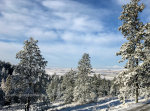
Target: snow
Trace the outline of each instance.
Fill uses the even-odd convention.
[[[102,98],[98,98],[100,99],[96,102],[85,104],[82,105],[76,102],[74,102],[70,104],[65,104],[62,102],[56,102],[50,105],[49,108],[47,106],[47,111],[53,111],[57,110],[62,111],[126,111],[134,109],[136,109],[132,111],[138,111],[138,110],[140,111],[141,108],[146,109],[149,109],[150,107],[150,98],[148,101],[144,99],[143,98],[138,101],[140,102],[136,104],[135,101],[127,100],[125,104],[122,104],[117,97],[104,97]],[[12,111],[14,109],[12,108],[20,107],[24,107],[21,105],[14,104],[10,106],[7,106],[3,107],[3,110],[7,110],[9,107]],[[32,105],[32,107],[31,110],[31,111],[35,111],[33,110],[32,109],[35,109],[35,107],[37,107],[36,109],[37,109],[39,108],[36,105]],[[41,105],[39,107],[43,107],[46,108],[46,104],[45,106],[42,102]],[[14,110],[18,111],[23,111],[22,109],[18,108]],[[0,111],[2,111],[1,109],[0,107]],[[146,110],[148,111],[150,110]]]
[[[143,105],[145,105],[150,104],[150,100],[148,101],[144,99],[140,99],[142,100],[139,100],[139,103],[135,103],[135,101],[129,101],[125,104],[123,106],[123,104],[113,107],[112,107],[110,111],[125,111],[137,108],[137,109],[141,110],[139,109],[143,107]],[[149,106],[150,108],[150,105],[148,105]],[[137,110],[136,109],[136,111],[137,111]]]
[[[98,69],[94,68],[92,69],[93,73],[92,72],[91,76],[94,74],[101,74],[101,78],[105,78],[111,80],[120,72],[124,69],[100,69],[96,68]],[[70,68],[48,68],[47,67],[46,72],[48,75],[52,75],[56,73],[56,75],[60,75],[61,76],[70,71],[72,69]],[[76,71],[78,70],[75,68],[71,68]]]
[[[78,103],[74,103],[63,105],[61,102],[60,104],[58,103],[57,102],[57,107],[51,109],[51,107],[48,111],[56,110],[63,111],[125,111],[130,110],[134,108],[141,107],[146,104],[149,103],[150,103],[150,101],[147,101],[144,99],[139,100],[139,103],[135,104],[135,101],[127,100],[125,104],[122,104],[117,97],[105,97],[101,98],[97,101],[99,102],[84,104],[85,105],[81,105]],[[56,105],[56,103],[54,104],[52,105]],[[150,108],[150,105],[149,106]]]
[[[49,111],[55,110],[64,111],[93,111],[94,109],[96,110],[100,110],[104,109],[102,110],[108,109],[113,106],[116,105],[117,105],[121,104],[119,100],[118,101],[117,97],[102,97],[104,98],[100,98],[98,101],[98,102],[85,104],[81,105],[78,103],[73,102],[75,103],[73,103],[64,105],[60,104],[61,105],[55,108],[51,109],[47,110]]]

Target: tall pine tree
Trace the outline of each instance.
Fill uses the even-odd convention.
[[[76,77],[75,78],[76,74],[76,71],[74,71],[71,69],[70,71],[66,73],[63,77],[62,85],[63,91],[63,101],[64,99],[65,103],[69,103],[73,102],[73,97],[74,99],[73,94],[73,90],[75,85],[75,81]]]
[[[125,82],[121,83],[120,88],[124,89],[133,87],[135,89],[130,89],[130,90],[134,90],[135,94],[135,99],[136,103],[138,102],[139,90],[139,82],[140,76],[139,78],[139,73],[134,71],[139,65],[140,61],[142,60],[141,57],[143,45],[142,46],[143,35],[137,33],[142,30],[144,25],[143,24],[140,20],[139,17],[139,13],[143,11],[144,7],[144,5],[143,4],[139,4],[140,0],[130,0],[132,1],[128,4],[122,6],[123,10],[122,14],[119,19],[123,21],[123,24],[119,29],[122,33],[126,39],[127,41],[127,42],[123,44],[120,50],[117,54],[122,56],[122,61],[127,60],[127,62],[125,68],[129,71],[126,71],[122,73],[119,74],[122,76],[118,77],[125,80],[123,81]]]
[[[93,101],[95,101],[96,97],[96,91],[94,91],[92,87],[90,82],[91,82],[90,78],[88,77],[89,73],[90,75],[92,71],[92,67],[90,63],[90,59],[89,54],[85,53],[84,53],[81,60],[79,61],[78,65],[78,69],[77,78],[75,82],[75,86],[73,94],[74,94],[74,101],[76,101],[82,103],[87,103]]]
[[[41,54],[41,52],[37,44],[38,42],[39,41],[35,40],[31,37],[30,39],[25,41],[24,44],[23,50],[20,51],[16,54],[16,58],[20,60],[19,64],[16,67],[16,73],[17,73],[21,76],[22,80],[21,85],[22,83],[21,87],[23,88],[23,92],[20,93],[24,94],[28,94],[29,96],[27,98],[27,110],[29,110],[30,102],[31,104],[32,99],[30,95],[31,94],[35,94],[36,92],[34,90],[34,86],[39,80],[39,79],[41,76],[45,71],[45,67],[47,63],[47,61],[45,61]]]

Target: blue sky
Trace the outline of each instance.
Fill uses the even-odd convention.
[[[18,62],[15,57],[17,52],[21,50],[23,46],[23,42],[31,37],[40,41],[38,44],[42,52],[42,54],[48,62],[48,67],[77,67],[78,62],[81,57],[83,53],[89,53],[91,58],[91,63],[94,68],[118,68],[123,66],[123,63],[119,64],[118,61],[122,58],[115,55],[125,40],[121,34],[118,30],[118,28],[121,24],[121,21],[117,18],[121,15],[122,7],[121,9],[122,4],[128,3],[131,0],[0,0],[0,60],[4,60],[12,63],[13,64],[17,64]],[[145,3],[146,7],[144,11],[141,15],[142,19],[145,23],[150,21],[150,5],[149,7],[150,1],[148,0],[141,0]]]

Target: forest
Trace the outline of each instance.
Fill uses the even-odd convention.
[[[105,97],[103,96],[114,95],[114,97],[117,93],[115,89],[111,92],[110,92],[113,81],[104,79],[101,78],[100,75],[90,75],[92,71],[92,66],[91,66],[89,54],[85,53],[83,55],[81,59],[78,64],[77,71],[71,70],[62,76],[56,75],[57,74],[51,75],[49,75],[45,73],[45,68],[47,61],[45,61],[43,57],[40,55],[40,51],[36,43],[39,41],[32,39],[34,38],[30,38],[30,40],[25,41],[25,45],[23,50],[22,50],[16,54],[16,58],[20,59],[20,63],[17,65],[12,65],[8,63],[1,61],[0,73],[1,91],[1,104],[5,106],[6,105],[8,105],[16,103],[20,103],[26,105],[24,106],[28,111],[31,103],[32,104],[35,102],[40,101],[45,103],[46,104],[50,104],[51,102],[58,101],[62,101],[66,104],[73,102],[78,102],[82,104],[84,104],[92,102],[96,102],[99,97]]]
[[[0,81],[1,85],[0,90],[0,110],[7,110],[6,106],[10,106],[16,103],[20,110],[23,109],[26,111],[30,111],[33,106],[35,107],[31,110],[43,111],[55,107],[51,104],[61,102],[65,105],[73,103],[78,103],[78,105],[83,105],[93,103],[98,103],[100,98],[106,98],[104,97],[114,98],[118,98],[120,102],[116,104],[125,104],[132,99],[135,103],[139,103],[139,101],[142,98],[149,100],[150,92],[150,23],[144,23],[139,16],[146,6],[138,0],[131,0],[131,2],[127,4],[122,6],[123,10],[119,18],[122,22],[122,24],[119,28],[119,30],[122,34],[126,42],[121,46],[120,50],[115,54],[123,58],[118,62],[124,62],[126,63],[123,70],[112,80],[108,80],[105,78],[101,78],[101,75],[93,74],[90,56],[88,53],[84,53],[78,63],[77,70],[70,69],[70,71],[61,76],[56,74],[50,75],[46,74],[45,70],[48,62],[41,54],[41,51],[38,46],[38,40],[34,40],[32,37],[24,41],[24,45],[23,49],[19,51],[16,55],[16,59],[20,62],[16,65],[4,61],[0,61]],[[68,109],[63,109],[65,110],[71,111]],[[94,110],[93,108],[89,110]]]

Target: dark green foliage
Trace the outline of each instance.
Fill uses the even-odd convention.
[[[112,81],[111,80],[107,80],[104,78],[103,80],[100,76],[100,74],[97,75],[93,74],[95,75],[91,78],[93,78],[92,83],[93,88],[95,88],[96,92],[98,97],[102,97],[106,96],[111,95],[110,92],[111,87],[112,83]]]
[[[110,94],[113,96],[117,96],[119,93],[119,85],[115,84],[116,78],[116,77],[110,82],[112,82],[111,85]]]
[[[76,75],[76,71],[71,70],[63,76],[62,86],[63,90],[63,99],[65,103],[69,103],[73,102],[73,97],[74,99],[73,94],[73,90],[75,86]]]
[[[0,89],[0,106],[3,105],[4,105],[5,98],[5,94],[1,88]]]
[[[10,64],[9,62],[5,62],[0,60],[0,83],[2,80],[3,79],[7,80],[6,79],[10,73],[11,76],[12,75],[14,70],[15,66]]]
[[[61,83],[62,81],[60,77],[56,75],[54,75],[53,74],[52,79],[49,85],[48,86],[47,91],[46,89],[47,95],[48,95],[51,102],[55,101],[58,97],[58,100],[61,96]]]

